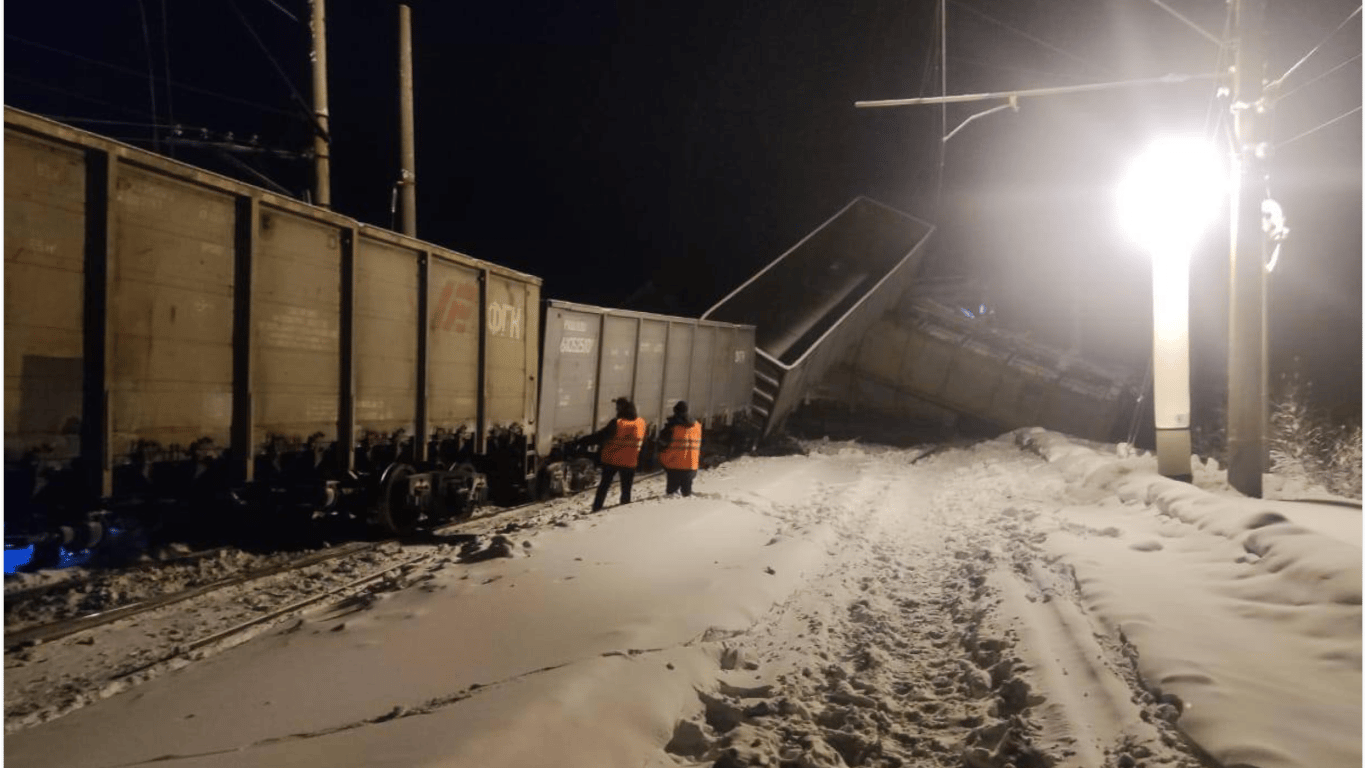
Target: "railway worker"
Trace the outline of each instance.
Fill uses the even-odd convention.
[[[664,446],[660,454],[660,461],[666,472],[666,496],[678,493],[685,497],[692,495],[692,483],[696,476],[699,465],[702,425],[689,415],[687,402],[680,401],[675,404],[672,415],[666,422],[661,435]]]
[[[616,418],[599,431],[588,438],[583,442],[600,445],[601,478],[592,507],[593,511],[601,511],[614,475],[621,474],[620,504],[628,504],[631,500],[631,490],[640,452],[646,433],[646,421],[639,417],[634,403],[626,398],[616,398]]]

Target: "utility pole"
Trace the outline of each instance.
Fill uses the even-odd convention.
[[[1261,37],[1266,0],[1231,0],[1236,34],[1232,104],[1236,143],[1235,171],[1232,181],[1227,406],[1228,481],[1245,496],[1262,497],[1262,475],[1267,467],[1266,431],[1268,392],[1266,298],[1265,239],[1261,224],[1261,202],[1265,195],[1267,144],[1262,141],[1263,91],[1264,62]]]
[[[415,152],[414,141],[412,54],[411,31],[411,14],[408,4],[399,4],[400,101],[401,165],[401,176],[399,182],[402,213],[402,233],[412,237],[416,236]]]
[[[315,181],[314,188],[314,204],[323,208],[330,208],[330,140],[329,117],[326,78],[326,45],[324,0],[311,0],[311,26],[313,46],[311,54],[313,82],[314,140]]]

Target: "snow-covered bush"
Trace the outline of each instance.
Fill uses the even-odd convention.
[[[1310,405],[1312,383],[1302,382],[1298,374],[1283,377],[1282,386],[1271,404],[1268,429],[1268,444],[1272,474],[1298,479],[1323,487],[1331,493],[1358,499],[1362,497],[1362,428],[1359,415],[1353,423],[1335,424],[1326,414]]]

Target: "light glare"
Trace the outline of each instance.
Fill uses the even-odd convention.
[[[1119,189],[1118,199],[1120,215],[1127,233],[1156,259],[1187,259],[1204,228],[1209,222],[1225,194],[1227,179],[1220,156],[1209,142],[1193,138],[1168,138],[1155,142],[1132,164]]]

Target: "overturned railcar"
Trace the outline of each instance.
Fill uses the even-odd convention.
[[[865,197],[860,196],[702,315],[707,319],[756,325],[756,363],[752,406],[763,419],[763,434],[774,431],[849,348],[858,343],[872,324],[897,301],[916,276],[934,226]]]
[[[460,515],[493,489],[508,496],[526,492],[536,476],[535,437],[541,279],[400,235],[7,107],[5,111],[5,435],[7,522],[11,533],[27,519],[77,517],[102,506],[179,503],[181,522],[204,521],[216,505],[262,508],[271,516],[290,510],[368,509],[385,528],[404,529],[422,515]]]
[[[1082,360],[1073,354],[994,327],[990,321],[967,316],[960,309],[929,296],[906,294],[894,309],[884,314],[824,379],[821,396],[845,403],[850,411],[877,419],[910,422],[942,409],[953,414],[964,415],[1003,431],[1021,427],[1038,426],[1098,441],[1124,440],[1141,388],[1135,373]]]

